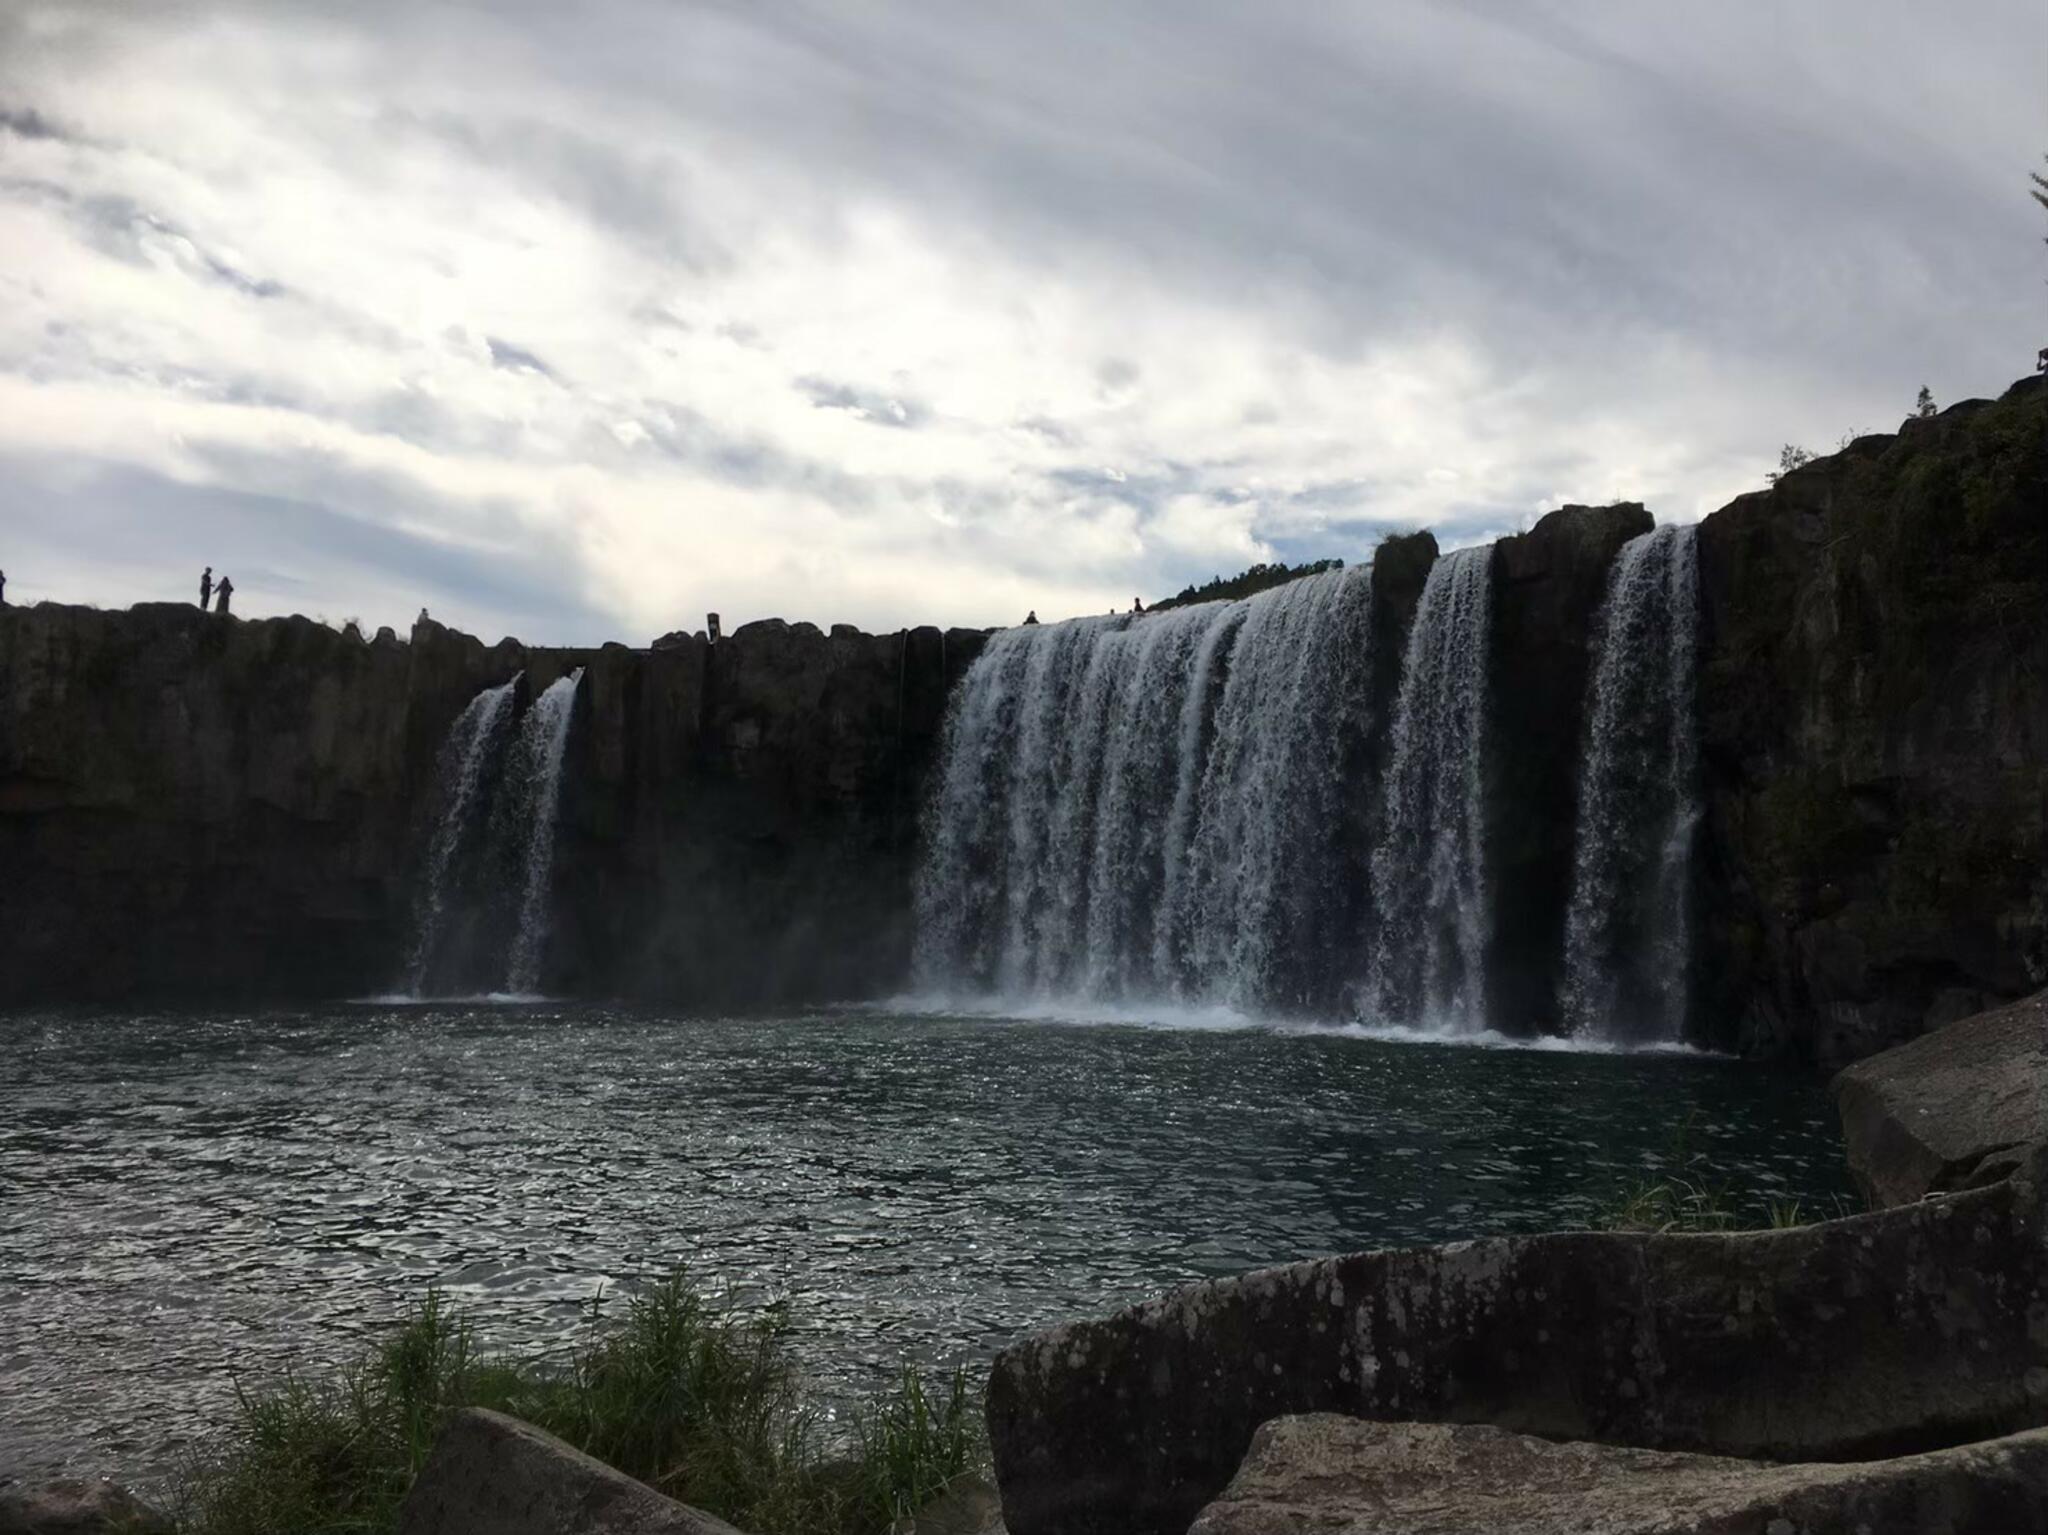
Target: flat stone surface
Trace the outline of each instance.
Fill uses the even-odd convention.
[[[438,1440],[401,1509],[399,1535],[738,1535],[730,1524],[660,1494],[530,1424],[484,1409],[466,1409],[454,1415]]]
[[[1870,1458],[1936,1449],[2048,1424],[2048,1280],[2039,1158],[1996,1186],[1801,1229],[1722,1235],[1551,1234],[1325,1259],[1194,1286],[1112,1316],[1045,1332],[1005,1349],[992,1366],[988,1417],[1007,1527],[1016,1535],[1178,1535],[1234,1475],[1259,1425],[1278,1416],[1327,1411],[1370,1420],[1484,1423],[1550,1438],[1789,1460]]]
[[[898,1527],[909,1535],[1006,1535],[1001,1516],[1000,1496],[993,1482],[981,1475],[958,1479],[940,1496]]]
[[[2048,991],[2008,1006],[1961,1020],[1845,1069],[1830,1086],[1842,1119],[1852,1175],[1874,1204],[1895,1205],[1992,1179],[2010,1170],[2020,1148],[2048,1139]]]
[[[1488,1426],[1365,1422],[1327,1414],[1276,1419],[1259,1430],[1248,1456],[1225,1492],[1196,1518],[1189,1535],[1558,1535],[1807,1535],[1821,1531],[1881,1535],[2009,1535],[2048,1528],[2048,1429],[1918,1456],[1858,1463],[1780,1464],[1535,1439]]]
[[[112,1481],[63,1478],[36,1484],[0,1481],[0,1535],[171,1535],[173,1525],[169,1517]]]

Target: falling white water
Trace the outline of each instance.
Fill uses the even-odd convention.
[[[1384,827],[1372,861],[1371,879],[1377,917],[1363,1001],[1368,1022],[1465,1032],[1486,1026],[1484,961],[1489,933],[1482,811],[1482,783],[1492,549],[1478,546],[1442,557],[1431,569],[1410,631],[1392,728]]]
[[[422,871],[415,917],[414,937],[407,965],[406,993],[421,996],[442,924],[451,872],[475,810],[486,763],[513,706],[516,680],[477,694],[457,718],[444,741],[438,757],[437,778],[441,811]]]
[[[580,668],[550,685],[533,703],[522,723],[516,750],[520,759],[517,775],[526,840],[522,894],[506,979],[506,990],[519,995],[537,991],[551,913],[550,895],[562,768],[576,691],[582,672]]]
[[[1572,897],[1567,915],[1562,1012],[1572,1035],[1620,1041],[1676,1043],[1684,1037],[1690,961],[1690,859],[1699,817],[1695,675],[1698,615],[1696,527],[1663,527],[1629,541],[1616,558],[1597,625],[1596,653],[1581,759]]]
[[[1316,952],[1345,913],[1347,795],[1344,751],[1362,730],[1369,683],[1369,570],[1327,571],[1236,602],[1008,630],[994,637],[962,681],[949,713],[918,885],[917,980],[927,991],[988,991],[1011,997],[1176,998],[1248,1006],[1295,1005],[1318,982]]]

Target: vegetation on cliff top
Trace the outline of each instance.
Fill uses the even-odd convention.
[[[608,1324],[593,1303],[588,1337],[565,1364],[488,1357],[479,1350],[471,1324],[432,1291],[387,1340],[329,1380],[292,1377],[262,1390],[240,1390],[237,1420],[216,1445],[191,1462],[179,1493],[179,1529],[187,1535],[269,1535],[273,1532],[389,1532],[447,1414],[464,1406],[488,1407],[527,1420],[669,1495],[760,1535],[883,1535],[985,1459],[979,1407],[961,1372],[936,1391],[906,1366],[891,1391],[852,1412],[851,1446],[835,1454],[821,1413],[806,1401],[789,1352],[786,1307],[748,1316],[701,1296],[679,1271],[631,1298],[622,1317]]]
[[[1238,600],[1277,585],[1344,566],[1343,559],[1327,558],[1291,566],[1283,562],[1255,564],[1236,576],[1228,578],[1217,576],[1199,586],[1189,585],[1174,597],[1159,600],[1153,604],[1153,611],[1218,600]]]

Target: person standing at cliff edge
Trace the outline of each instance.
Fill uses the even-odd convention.
[[[230,610],[230,600],[234,585],[229,577],[223,576],[217,585],[217,600],[214,611],[221,614],[228,614]]]
[[[5,607],[5,590],[6,578],[4,570],[0,570],[0,607]]]
[[[200,584],[200,606],[203,612],[208,609],[213,587],[212,569],[209,565],[204,570]]]

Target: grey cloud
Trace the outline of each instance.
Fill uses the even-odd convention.
[[[24,139],[69,140],[72,136],[32,108],[16,109],[0,107],[0,130]]]
[[[1045,416],[1034,416],[1019,420],[1016,424],[1018,429],[1031,433],[1057,446],[1064,447],[1077,447],[1081,436],[1074,428],[1053,418]]]
[[[148,240],[173,242],[183,256],[178,265],[198,280],[219,283],[258,300],[285,297],[289,291],[277,281],[252,277],[209,249],[174,222],[151,211],[126,195],[114,193],[81,193],[43,178],[0,177],[0,193],[61,209],[89,246],[114,259],[137,266],[148,264]]]
[[[481,120],[443,110],[423,115],[392,106],[383,113],[382,124],[399,134],[418,133],[461,151],[482,166],[519,177],[599,225],[685,269],[706,273],[729,269],[733,258],[724,240],[692,213],[691,172],[680,159],[654,145],[619,145],[572,126],[533,117]]]
[[[1127,358],[1113,357],[1102,360],[1095,369],[1097,381],[1106,392],[1119,392],[1135,384],[1142,372],[1138,364]]]
[[[551,379],[556,377],[554,371],[531,351],[493,336],[486,336],[486,341],[492,366],[510,371],[530,371]]]
[[[819,408],[845,410],[876,425],[902,429],[914,429],[929,421],[930,411],[920,402],[907,396],[812,376],[795,379],[794,387]]]
[[[827,463],[790,451],[759,435],[734,433],[721,429],[693,407],[670,401],[647,401],[631,419],[647,436],[649,447],[669,460],[725,484],[756,489],[776,489],[814,496],[838,508],[857,509],[872,504],[875,492],[870,484]],[[613,441],[605,454],[631,453]]]

